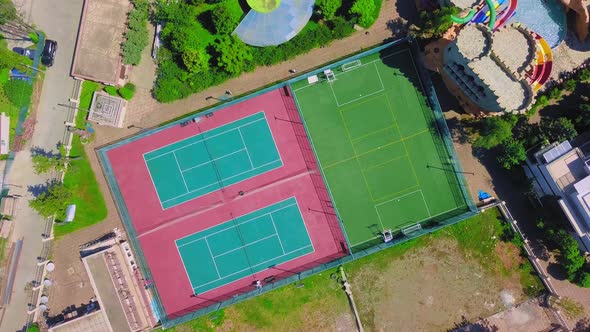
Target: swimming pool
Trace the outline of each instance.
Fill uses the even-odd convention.
[[[515,14],[509,23],[519,22],[528,28],[538,33],[554,48],[564,39],[566,31],[566,14],[564,9],[559,0],[518,0],[518,6]]]

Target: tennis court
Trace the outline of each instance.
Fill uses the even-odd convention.
[[[399,231],[413,225],[444,218],[448,213],[466,207],[466,201],[461,189],[454,166],[452,152],[447,151],[435,124],[434,115],[427,103],[412,55],[408,49],[389,48],[331,69],[331,75],[322,72],[311,79],[296,81],[291,86],[339,214],[352,247],[360,246],[380,239],[383,230]]]
[[[166,209],[269,171],[283,165],[267,121],[264,112],[259,112],[207,131],[201,132],[196,135],[146,153],[143,156],[162,207]]]
[[[182,238],[175,241],[185,269],[195,294],[203,293],[240,279],[257,273],[315,251],[311,241],[297,202],[296,198],[292,197],[282,201],[244,215],[234,217],[225,222]]]

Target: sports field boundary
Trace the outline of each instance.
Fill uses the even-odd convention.
[[[261,288],[249,286],[238,289],[219,297],[208,299],[204,302],[169,315],[165,312],[161,298],[155,286],[151,272],[138,239],[120,189],[115,179],[114,171],[107,154],[110,150],[161,131],[196,117],[206,117],[218,110],[261,95],[276,89],[289,89],[290,84],[306,79],[308,76],[322,73],[324,69],[333,68],[381,51],[390,47],[409,47],[413,60],[420,62],[418,46],[413,37],[407,37],[363,51],[322,66],[286,81],[275,83],[255,91],[218,104],[212,107],[187,114],[154,128],[141,130],[138,134],[105,144],[95,149],[110,192],[116,204],[118,213],[129,236],[129,241],[136,256],[141,273],[146,281],[146,288],[151,290],[154,315],[159,318],[163,328],[169,328],[207,314],[214,313],[223,308],[298,281],[315,274],[334,269],[343,264],[413,239],[422,235],[434,232],[449,225],[456,223],[475,215],[478,211],[467,192],[460,164],[454,160],[453,168],[458,172],[456,176],[466,203],[465,209],[445,216],[427,225],[423,225],[422,229],[405,236],[397,234],[391,242],[382,242],[368,243],[352,252],[343,226],[336,210],[332,205],[333,200],[321,171],[315,176],[311,176],[321,201],[323,213],[328,217],[331,229],[338,230],[344,234],[341,251],[335,254],[301,266],[296,270],[277,273],[273,282],[267,283]],[[436,119],[437,128],[441,131],[444,147],[449,156],[455,156],[448,128],[445,121],[433,87],[429,77],[425,74],[422,66],[414,64],[417,68],[425,94]],[[304,154],[309,153],[315,158],[315,150],[312,145]],[[301,124],[307,136],[307,127],[302,120]],[[323,181],[327,186],[320,185]],[[310,165],[314,165],[310,158]],[[300,116],[299,111],[295,113]]]

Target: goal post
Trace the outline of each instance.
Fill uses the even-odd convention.
[[[422,229],[421,225],[422,224],[418,223],[417,224],[410,226],[401,230],[402,233],[406,236],[417,231]]]
[[[344,72],[358,67],[362,65],[362,62],[359,60],[354,60],[354,61],[346,63],[342,65],[341,66],[341,70]]]

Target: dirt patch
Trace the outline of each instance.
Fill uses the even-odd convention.
[[[498,256],[502,262],[503,266],[510,271],[517,268],[519,264],[522,264],[522,259],[519,255],[520,250],[517,246],[512,243],[500,242],[495,246],[495,251]]]
[[[375,264],[368,264],[350,272],[350,278],[354,294],[366,330],[387,331],[436,331],[447,330],[463,320],[473,321],[480,317],[488,316],[511,307],[523,299],[522,288],[509,277],[503,277],[498,273],[490,274],[477,262],[473,259],[466,258],[454,239],[439,238],[432,241],[429,245],[409,250],[400,258],[392,260],[386,267]]]

